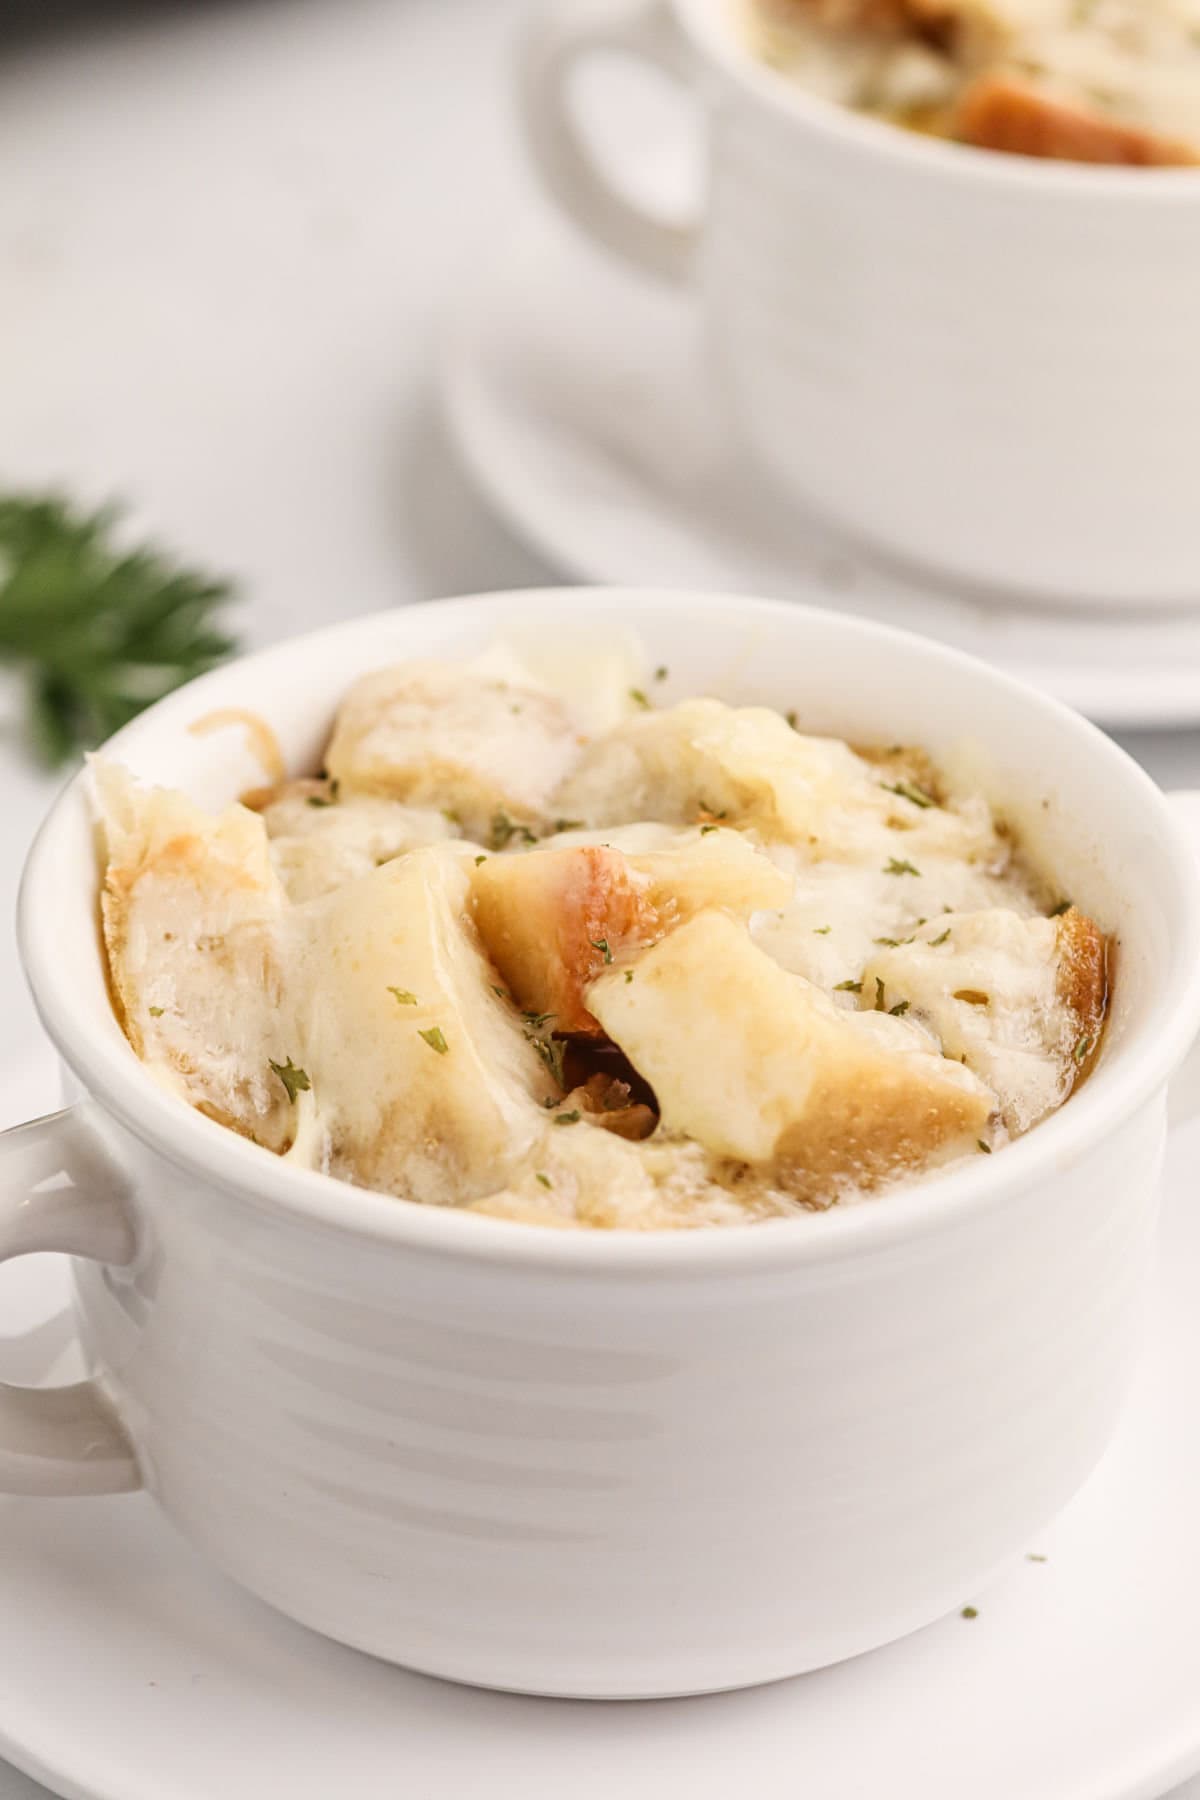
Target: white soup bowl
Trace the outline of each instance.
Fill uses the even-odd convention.
[[[188,1108],[142,1068],[113,1017],[98,932],[96,831],[83,775],[58,800],[30,856],[19,909],[22,955],[41,1015],[66,1067],[70,1110],[4,1135],[0,1257],[53,1249],[74,1255],[77,1323],[92,1381],[46,1394],[0,1387],[0,1489],[51,1496],[147,1489],[185,1537],[234,1578],[296,1620],[381,1657],[468,1682],[563,1696],[651,1696],[727,1688],[794,1674],[883,1644],[964,1602],[1072,1496],[1109,1441],[1135,1349],[1154,1234],[1168,1082],[1200,1023],[1200,904],[1191,852],[1159,791],[1127,756],[1078,716],[958,653],[872,625],[766,602],[643,591],[574,591],[456,600],[363,618],[235,662],[168,698],[121,733],[109,750],[137,775],[220,805],[255,778],[237,734],[195,736],[187,726],[215,708],[253,708],[273,726],[294,772],[316,768],[340,694],[362,672],[411,656],[468,656],[516,623],[568,642],[634,629],[669,675],[665,699],[701,692],[798,711],[804,728],[976,753],[995,799],[1064,887],[1117,937],[1115,1005],[1098,1068],[1067,1106],[1013,1146],[859,1205],[775,1224],[671,1234],[561,1232],[422,1206],[295,1169]]]
[[[1089,167],[1010,156],[926,138],[814,97],[756,58],[744,28],[750,0],[544,0],[526,39],[519,100],[533,157],[553,196],[587,235],[648,274],[696,286],[705,312],[707,361],[727,403],[731,431],[775,488],[897,558],[951,580],[1053,604],[1200,604],[1200,517],[1194,482],[1200,447],[1200,170]],[[572,76],[584,61],[614,51],[646,60],[696,93],[703,109],[707,174],[698,218],[667,223],[620,190],[579,128],[571,103]]]

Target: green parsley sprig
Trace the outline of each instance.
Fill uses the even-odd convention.
[[[28,690],[30,734],[40,756],[53,766],[108,737],[143,709],[229,656],[237,646],[214,621],[219,608],[232,597],[229,582],[185,567],[152,545],[123,549],[113,536],[118,514],[111,506],[89,512],[54,494],[13,494],[0,494],[0,660],[23,673]]]

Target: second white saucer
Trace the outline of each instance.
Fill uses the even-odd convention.
[[[705,587],[811,601],[917,630],[1003,666],[1113,727],[1200,724],[1200,613],[1085,614],[962,596],[885,568],[812,517],[800,515],[767,493],[738,455],[710,391],[698,311],[686,295],[640,280],[548,220],[539,219],[507,243],[477,282],[453,332],[444,373],[444,394],[452,430],[469,468],[510,525],[560,569],[588,583]]]

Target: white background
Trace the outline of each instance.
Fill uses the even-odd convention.
[[[58,39],[0,43],[0,486],[61,482],[95,499],[117,493],[166,541],[242,579],[241,636],[256,643],[333,618],[420,598],[555,579],[493,520],[457,468],[437,419],[433,387],[445,321],[481,265],[480,246],[522,219],[534,201],[510,121],[508,65],[522,0],[213,0],[186,10],[159,7]],[[0,1116],[7,1122],[38,1106],[47,1068],[11,949],[11,913],[23,850],[55,783],[23,762],[16,725],[17,694],[0,693]],[[1126,739],[1164,784],[1200,784],[1200,732]],[[0,1800],[26,1800],[45,1791],[0,1765]]]

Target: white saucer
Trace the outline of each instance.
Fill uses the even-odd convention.
[[[819,523],[765,496],[730,447],[706,382],[698,312],[686,296],[632,276],[553,222],[538,219],[471,282],[471,299],[452,334],[443,382],[448,414],[460,450],[479,483],[516,531],[567,575],[588,582],[699,587],[809,600],[909,627],[997,662],[1113,727],[1176,726],[1200,722],[1200,612],[1103,615],[1020,607],[993,599],[968,599],[885,569]]]
[[[72,1800],[314,1800],[436,1794],[450,1800],[674,1800],[722,1800],[741,1792],[760,1800],[864,1800],[1155,1800],[1200,1765],[1200,1435],[1192,1429],[1200,1370],[1200,1211],[1193,1202],[1200,1124],[1177,1129],[1169,1152],[1166,1232],[1153,1333],[1118,1440],[1085,1490],[1046,1535],[991,1588],[962,1598],[978,1607],[976,1619],[954,1616],[906,1641],[832,1670],[766,1689],[693,1701],[609,1705],[531,1700],[459,1688],[389,1668],[296,1628],[207,1569],[142,1497],[64,1502],[0,1501],[0,1753]],[[32,1257],[2,1272],[0,1372],[9,1379],[75,1378],[64,1261]]]

